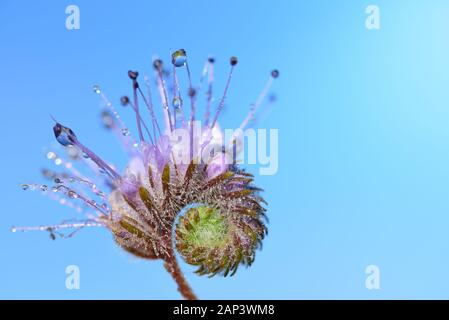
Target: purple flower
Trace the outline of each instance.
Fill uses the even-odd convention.
[[[156,105],[152,100],[152,86],[148,77],[144,78],[145,89],[141,88],[139,73],[135,71],[127,72],[132,84],[132,97],[123,96],[120,100],[122,105],[131,108],[136,118],[138,139],[134,138],[114,107],[97,85],[93,90],[102,97],[107,107],[101,114],[104,126],[117,135],[129,157],[127,167],[121,172],[87,147],[73,130],[57,122],[53,128],[56,139],[67,153],[68,159],[59,156],[53,151],[47,152],[47,158],[64,168],[64,172],[43,171],[44,175],[55,183],[50,189],[45,185],[31,184],[21,185],[25,189],[39,189],[45,194],[61,203],[86,214],[88,219],[48,226],[30,227],[15,227],[12,231],[47,230],[53,239],[60,237],[69,237],[82,228],[95,226],[109,229],[118,245],[133,255],[145,259],[162,259],[167,270],[177,283],[180,292],[187,300],[196,298],[180,271],[175,255],[175,249],[187,263],[198,266],[197,274],[222,275],[235,274],[239,265],[251,265],[267,231],[264,221],[265,214],[264,201],[259,194],[261,190],[253,185],[253,176],[240,168],[236,161],[238,150],[242,142],[237,136],[226,142],[218,123],[237,61],[235,57],[230,58],[230,70],[223,94],[219,100],[216,109],[212,110],[215,59],[209,58],[204,67],[199,84],[193,87],[186,51],[181,49],[173,53],[171,70],[166,69],[160,58],[153,61],[157,92],[160,96],[164,125],[156,117]],[[274,69],[266,86],[239,128],[243,130],[254,120],[255,114],[279,72]],[[203,121],[197,121],[198,93],[206,87],[205,115]],[[182,97],[177,73],[181,68],[186,70],[188,82],[188,99]],[[76,169],[75,162],[85,162],[93,173],[87,176]],[[71,233],[62,232],[72,229]]]

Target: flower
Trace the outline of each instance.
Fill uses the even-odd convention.
[[[159,124],[151,97],[151,82],[145,76],[146,96],[141,88],[137,71],[127,72],[132,84],[132,99],[124,95],[120,100],[122,106],[130,106],[135,114],[139,139],[134,139],[115,108],[97,84],[93,90],[102,97],[108,108],[101,113],[104,126],[117,134],[129,155],[128,165],[122,173],[83,144],[73,130],[56,121],[53,130],[56,139],[69,154],[69,160],[65,160],[52,151],[46,155],[49,159],[66,168],[68,172],[58,173],[45,169],[44,176],[53,179],[55,184],[49,193],[46,185],[24,184],[23,189],[39,189],[62,203],[74,207],[79,211],[87,211],[87,220],[48,226],[13,228],[13,231],[48,230],[52,238],[71,236],[81,228],[95,226],[109,229],[118,245],[134,256],[145,259],[163,259],[165,267],[178,284],[178,290],[187,300],[196,298],[180,270],[175,254],[175,249],[187,263],[198,266],[197,274],[232,276],[240,265],[251,265],[266,233],[264,200],[260,195],[261,190],[253,184],[253,176],[237,165],[236,154],[241,144],[240,138],[234,135],[228,143],[223,142],[224,135],[218,124],[233,73],[238,61],[235,56],[230,59],[230,71],[223,94],[212,117],[212,90],[215,59],[209,58],[205,65],[199,86],[193,87],[186,51],[182,48],[172,54],[172,73],[168,72],[159,58],[153,61],[156,83],[164,116],[164,127]],[[244,129],[254,119],[255,113],[279,72],[275,69],[271,74],[267,85],[239,128]],[[186,107],[178,82],[177,71],[185,67],[188,78],[188,96],[190,111],[188,120],[183,111]],[[199,92],[207,77],[206,108],[203,122],[196,121],[196,110]],[[85,160],[94,171],[94,177],[86,177],[74,168],[73,160]],[[150,114],[151,126],[146,125],[140,104],[141,100]],[[109,188],[110,192],[102,192],[98,186],[102,183]],[[73,232],[67,235],[61,231],[71,227]]]

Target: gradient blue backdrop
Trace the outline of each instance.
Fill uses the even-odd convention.
[[[159,262],[149,263],[135,260],[119,250],[105,230],[84,230],[70,240],[51,241],[46,233],[12,234],[9,226],[55,223],[77,214],[35,193],[20,191],[19,182],[40,181],[39,169],[47,164],[41,148],[53,143],[51,114],[75,129],[79,137],[104,157],[122,164],[124,160],[113,138],[99,127],[99,100],[90,87],[99,82],[114,102],[129,91],[128,68],[149,72],[152,55],[168,56],[170,50],[182,47],[188,50],[192,69],[198,76],[204,60],[210,53],[217,57],[217,90],[223,87],[229,55],[240,57],[223,121],[226,127],[236,126],[264,83],[272,67],[278,67],[282,74],[274,89],[280,99],[262,127],[280,129],[279,172],[273,176],[257,177],[269,203],[270,233],[252,268],[240,271],[234,278],[202,278],[192,274],[192,267],[182,266],[193,287],[201,298],[449,298],[449,1],[418,1],[181,1],[95,1],[75,0],[81,11],[81,30],[69,31],[65,29],[65,11],[68,1],[1,1],[0,6],[0,95],[1,115],[0,298],[179,298],[174,284]],[[365,7],[374,3],[381,8],[381,30],[371,32],[365,28]],[[65,287],[65,267],[71,263],[81,267],[81,289],[69,291]],[[381,290],[365,289],[365,266],[377,264],[381,271]]]

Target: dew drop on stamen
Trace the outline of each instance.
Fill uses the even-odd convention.
[[[70,158],[74,160],[80,159],[79,158],[80,154],[80,150],[76,147],[72,145],[71,145],[67,147],[67,153]]]
[[[179,111],[180,110],[181,102],[179,98],[178,97],[174,97],[176,98],[173,98],[172,102],[172,106],[174,107],[176,111]]]
[[[101,114],[101,119],[103,124],[107,129],[111,129],[113,126],[114,122],[113,117],[110,112],[105,110]]]
[[[72,199],[74,199],[78,198],[78,194],[77,193],[73,191],[69,191],[67,194],[68,197]]]
[[[102,93],[101,92],[101,89],[99,85],[93,85],[93,91],[98,94]]]
[[[176,67],[181,67],[185,65],[187,61],[186,51],[184,49],[180,49],[172,53],[172,64]]]
[[[48,152],[46,156],[47,156],[47,159],[52,160],[56,158],[57,157],[55,153],[51,151],[49,152]]]
[[[41,174],[42,174],[44,178],[51,180],[55,178],[56,174],[56,173],[48,169],[45,168],[41,170]]]
[[[67,147],[68,146],[72,146],[74,142],[75,140],[76,142],[76,136],[74,132],[69,128],[57,123],[53,128],[54,133],[55,137],[60,144]]]
[[[125,128],[124,128],[121,130],[123,135],[125,136],[129,136],[130,134],[129,129]]]

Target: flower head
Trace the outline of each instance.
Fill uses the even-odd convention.
[[[266,233],[264,201],[259,194],[261,190],[253,184],[253,176],[240,168],[236,160],[240,138],[232,136],[231,141],[223,141],[224,135],[218,124],[219,115],[222,111],[233,73],[238,61],[235,56],[230,59],[230,72],[222,95],[215,110],[212,110],[215,59],[209,58],[205,64],[199,85],[193,87],[186,51],[182,49],[173,52],[171,72],[165,67],[161,59],[154,59],[153,64],[157,88],[163,113],[164,125],[159,123],[152,97],[152,85],[148,77],[144,77],[145,94],[137,71],[128,71],[132,86],[132,97],[124,96],[120,99],[121,104],[132,109],[136,119],[138,140],[133,137],[113,105],[104,94],[99,86],[94,86],[94,91],[101,96],[107,107],[101,114],[104,126],[118,136],[129,156],[128,166],[121,173],[112,165],[104,160],[83,144],[74,131],[58,122],[53,127],[55,138],[68,153],[69,159],[65,160],[52,151],[46,153],[49,159],[64,167],[66,172],[57,173],[45,168],[44,175],[56,182],[49,193],[47,185],[25,184],[24,189],[39,189],[61,203],[66,204],[86,213],[86,220],[49,226],[14,228],[13,231],[48,230],[52,238],[71,236],[80,228],[96,226],[109,229],[118,245],[134,256],[146,259],[163,259],[166,267],[178,284],[179,291],[187,298],[196,298],[179,270],[175,255],[175,249],[187,263],[198,266],[197,274],[217,275],[235,274],[239,265],[251,265]],[[280,73],[274,69],[266,86],[239,128],[243,129],[249,125],[274,80]],[[207,86],[204,118],[202,122],[196,120],[198,94],[202,89],[205,81]],[[186,70],[188,82],[188,100],[182,97],[177,73],[182,67]],[[93,176],[83,176],[74,166],[75,159],[85,161],[93,171]],[[149,125],[144,119],[143,108],[149,113]],[[65,234],[61,230],[72,227],[73,233]],[[101,184],[108,188],[108,193],[100,190]]]

